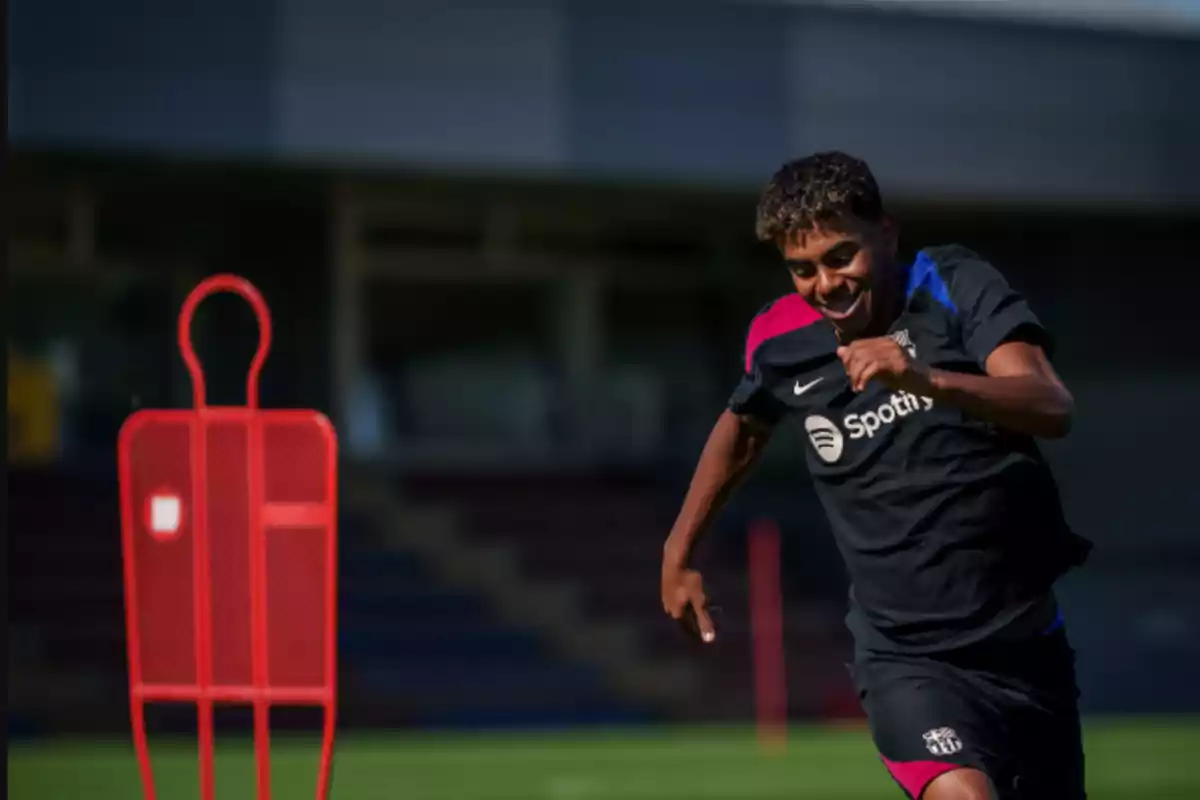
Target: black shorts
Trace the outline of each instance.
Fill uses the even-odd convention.
[[[1084,764],[1073,651],[1062,629],[1017,642],[987,643],[944,654],[916,655],[859,651],[852,669],[877,749],[891,774],[909,796],[917,800],[930,782],[939,775],[959,767],[975,767],[988,775],[1003,800],[1084,800]]]

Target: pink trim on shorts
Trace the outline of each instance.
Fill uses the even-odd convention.
[[[963,768],[963,765],[936,761],[925,761],[895,762],[881,756],[883,762],[893,778],[914,800],[920,800],[921,795],[934,779],[948,772]]]
[[[749,332],[745,354],[745,369],[747,373],[751,372],[753,354],[763,342],[807,326],[822,319],[821,315],[810,306],[799,294],[791,293],[778,299],[764,312],[754,319]]]

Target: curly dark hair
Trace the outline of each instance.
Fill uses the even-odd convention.
[[[866,162],[841,152],[831,151],[816,153],[784,164],[773,176],[763,191],[757,208],[756,233],[759,240],[777,242],[798,232],[816,227],[841,227],[853,219],[877,223],[884,215],[882,199],[876,182]]]

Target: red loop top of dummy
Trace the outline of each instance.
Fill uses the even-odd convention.
[[[257,409],[259,400],[259,377],[270,347],[272,330],[269,309],[260,292],[247,280],[239,276],[228,274],[218,274],[205,279],[194,288],[185,300],[179,317],[178,330],[178,340],[183,359],[192,378],[194,405],[196,409],[207,408],[204,373],[194,349],[191,336],[191,327],[197,307],[211,295],[222,292],[237,294],[249,303],[257,319],[259,331],[259,343],[249,368],[246,383],[246,408]]]

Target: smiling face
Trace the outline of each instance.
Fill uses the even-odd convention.
[[[892,227],[887,221],[878,224],[860,223],[844,225],[845,231],[828,227],[817,227],[798,231],[778,243],[797,292],[814,308],[833,324],[843,343],[867,335],[877,335],[885,331],[896,311],[896,299],[899,293],[894,266],[896,242]]]
[[[876,180],[866,162],[839,151],[818,152],[786,163],[773,175],[760,196],[756,217],[756,237],[761,241],[774,243],[782,253],[797,291],[834,325],[842,342],[866,336],[882,335],[901,311],[904,297],[903,271],[894,267],[897,244],[895,228],[887,217]]]

